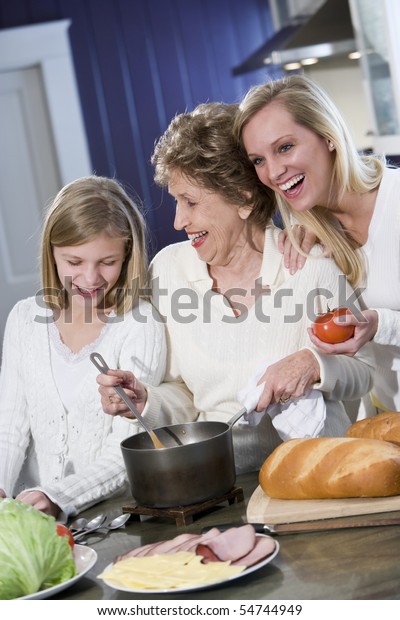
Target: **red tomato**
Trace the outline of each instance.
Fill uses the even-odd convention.
[[[65,526],[63,524],[57,523],[56,527],[57,533],[59,536],[63,536],[67,537],[70,546],[72,550],[74,547],[74,540],[71,531]]]
[[[327,313],[319,315],[318,316],[312,326],[313,333],[322,341],[331,344],[335,344],[343,342],[349,339],[354,335],[354,325],[336,324],[332,318],[352,313],[346,308],[339,308],[331,311],[328,309]]]

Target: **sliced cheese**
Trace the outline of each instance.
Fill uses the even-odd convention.
[[[198,586],[224,580],[239,574],[244,570],[246,566],[231,566],[230,562],[216,562],[202,563],[203,557],[191,552],[182,551],[177,553],[156,555],[145,557],[133,557],[117,562],[110,568],[102,572],[98,577],[112,585],[123,588],[156,590]]]

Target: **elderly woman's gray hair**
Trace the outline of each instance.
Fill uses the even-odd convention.
[[[206,189],[220,194],[227,202],[240,206],[252,206],[252,211],[249,220],[261,228],[266,228],[275,210],[274,194],[260,182],[251,163],[238,146],[233,135],[233,125],[239,105],[214,102],[199,105],[192,112],[176,115],[165,132],[156,143],[151,161],[155,169],[155,180],[158,185],[166,187],[172,174],[177,171]]]

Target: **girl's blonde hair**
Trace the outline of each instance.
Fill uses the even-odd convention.
[[[90,241],[102,234],[125,241],[125,258],[118,281],[108,293],[104,302],[106,307],[113,307],[118,316],[130,310],[137,303],[140,291],[146,284],[148,264],[145,221],[138,207],[117,180],[94,175],[77,179],[63,187],[53,201],[45,217],[41,243],[41,271],[44,299],[50,308],[59,310],[68,307],[68,297],[58,275],[53,256],[53,247],[77,246]]]
[[[242,139],[243,129],[254,115],[274,100],[279,101],[296,123],[309,129],[319,136],[332,142],[335,148],[333,153],[334,161],[332,176],[330,182],[328,207],[315,206],[307,212],[295,212],[296,220],[310,230],[314,232],[323,245],[328,249],[338,265],[353,286],[360,284],[364,274],[364,264],[361,254],[355,251],[358,245],[344,229],[329,208],[329,204],[339,204],[346,193],[365,193],[375,189],[379,186],[386,163],[384,159],[373,156],[361,156],[357,151],[350,133],[340,113],[325,91],[305,75],[292,75],[254,87],[248,91],[241,103],[235,120],[234,131],[235,136],[244,151]],[[284,223],[293,244],[299,249],[292,234],[290,215],[294,213],[289,203],[281,196],[276,193],[276,201]]]

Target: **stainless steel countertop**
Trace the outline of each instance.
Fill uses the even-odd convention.
[[[185,532],[200,533],[203,527],[214,524],[245,521],[247,503],[258,484],[257,472],[237,477],[237,486],[243,487],[245,502],[230,504],[225,502],[194,519],[193,524],[178,528],[173,520],[155,517],[129,520],[125,528],[111,532],[107,536],[93,535],[87,542],[98,554],[98,562],[81,580],[52,598],[68,600],[176,600],[326,600],[370,599],[387,600],[400,598],[400,526],[380,527],[279,536],[280,552],[272,562],[261,569],[227,584],[189,593],[143,595],[116,591],[96,577],[116,556],[137,546],[170,538]],[[107,512],[110,517],[121,512],[121,506],[132,503],[131,496],[101,503],[82,514],[91,517],[100,512]]]

